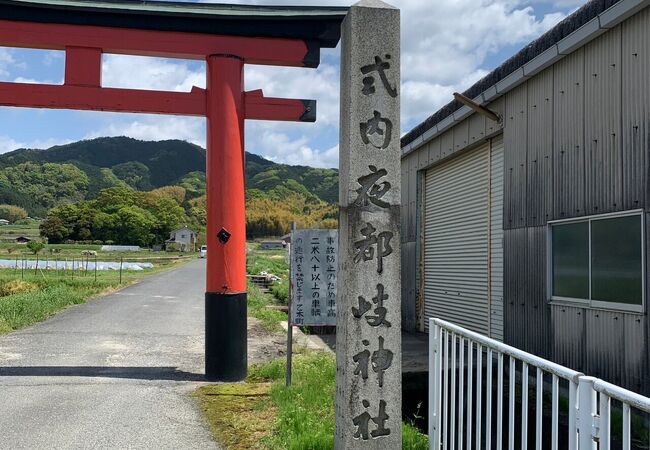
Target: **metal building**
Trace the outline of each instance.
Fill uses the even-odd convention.
[[[425,331],[428,317],[439,317],[502,340],[511,345],[646,394],[650,392],[647,298],[646,237],[648,232],[650,148],[650,0],[593,0],[468,89],[464,94],[500,116],[497,122],[469,107],[452,101],[402,138],[402,231],[403,325],[406,329]]]

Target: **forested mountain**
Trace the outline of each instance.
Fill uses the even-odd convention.
[[[83,198],[95,198],[100,190],[110,187],[127,185],[136,190],[144,191],[168,185],[181,185],[187,189],[188,194],[201,195],[204,189],[205,177],[205,148],[180,140],[155,141],[142,141],[125,137],[108,137],[81,141],[44,150],[20,149],[0,155],[0,203],[17,203],[12,195],[16,193],[22,194],[21,180],[7,185],[2,176],[7,171],[31,172],[35,171],[46,172],[54,167],[46,163],[68,164],[83,171],[88,178],[77,189]],[[258,189],[265,192],[277,187],[286,185],[289,180],[297,181],[289,185],[289,189],[303,187],[311,194],[329,203],[336,203],[338,196],[338,175],[336,170],[277,164],[254,154],[246,153],[246,167],[247,189]],[[38,202],[34,205],[20,204],[30,210],[52,207],[52,202]],[[70,166],[64,166],[71,178],[77,178]],[[38,186],[48,180],[24,180]],[[54,202],[65,199],[67,192],[55,197]],[[72,200],[78,200],[76,195]]]
[[[117,241],[146,245],[160,242],[175,224],[188,224],[201,231],[205,224],[205,150],[199,146],[176,140],[149,142],[123,137],[87,140],[43,150],[21,149],[0,156],[0,203],[22,207],[33,217],[48,217],[41,227],[42,234],[52,242],[73,241]],[[277,164],[254,154],[246,153],[246,179],[247,231],[250,237],[280,235],[287,232],[293,220],[303,227],[335,227],[337,222],[338,174],[336,170]]]
[[[173,140],[155,142],[151,141],[141,141],[124,137],[113,137],[86,140],[59,146],[55,146],[45,150],[23,149],[0,155],[0,167],[12,166],[29,161],[43,163],[69,163],[77,166],[83,170],[91,167],[116,169],[120,173],[125,173],[127,177],[134,173],[144,176],[153,187],[167,186],[191,171],[205,170],[205,150],[198,146],[183,141]],[[124,164],[128,166],[125,171]]]

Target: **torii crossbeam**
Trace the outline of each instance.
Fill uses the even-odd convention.
[[[340,37],[340,25],[348,8],[316,7],[272,7],[115,0],[107,1],[75,0],[0,0],[0,46],[60,50],[66,51],[64,85],[0,83],[0,106],[64,109],[199,116],[207,118],[207,273],[205,313],[206,377],[212,380],[242,380],[247,373],[246,318],[246,247],[244,176],[244,119],[314,122],[316,118],[316,101],[272,98],[264,97],[262,91],[244,92],[243,69],[245,64],[258,64],[303,67],[318,67],[321,47],[335,47]],[[204,60],[207,64],[207,89],[194,88],[188,93],[101,87],[102,55],[106,53]]]

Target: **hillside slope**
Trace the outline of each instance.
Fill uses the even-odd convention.
[[[168,185],[181,184],[194,196],[200,196],[204,190],[205,176],[205,148],[180,140],[152,141],[142,141],[125,137],[103,137],[49,148],[45,150],[19,149],[0,156],[0,203],[20,204],[35,214],[42,214],[42,210],[67,201],[76,201],[80,198],[94,198],[101,189],[113,186],[127,185],[137,190],[144,191]],[[246,168],[247,190],[256,189],[262,192],[268,192],[277,188],[303,194],[308,193],[331,204],[338,201],[338,172],[333,169],[317,169],[304,166],[293,166],[275,163],[253,154],[246,153]],[[48,203],[36,198],[25,199],[25,195],[38,197],[38,183],[47,184],[48,180],[40,177],[29,192],[22,192],[23,187],[3,178],[3,172],[31,173],[46,166],[52,171],[52,164],[69,164],[84,172],[88,179],[74,199],[67,199],[68,192],[59,195],[55,192],[48,197]],[[43,186],[44,191],[56,190],[56,186]],[[21,177],[28,181],[34,177]]]

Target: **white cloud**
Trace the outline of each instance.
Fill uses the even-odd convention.
[[[15,150],[24,146],[23,144],[7,136],[0,135],[0,153],[6,153],[10,151]]]
[[[566,15],[561,12],[552,12],[537,18],[534,8],[543,3],[545,9],[575,7],[582,0],[504,0],[448,0],[432,2],[428,0],[394,0],[394,4],[402,9],[402,132],[406,131],[450,101],[454,91],[462,91],[489,72],[488,61],[504,49],[522,46],[549,29]],[[318,121],[314,124],[298,124],[275,122],[248,122],[246,137],[247,149],[279,162],[314,165],[320,167],[335,167],[338,163],[338,150],[331,146],[338,134],[339,94],[339,69],[337,64],[338,50],[323,50],[324,63],[317,69],[256,66],[247,66],[245,74],[246,90],[262,88],[267,96],[316,99],[318,103]],[[165,59],[106,55],[104,59],[103,82],[105,86],[178,91],[189,91],[192,86],[205,87],[204,67],[189,62]],[[178,138],[205,145],[204,124],[198,119],[158,116],[139,116],[134,120],[118,120],[93,132],[90,136],[111,135],[127,135],[142,139]],[[273,4],[272,0],[247,0],[252,4]],[[307,2],[295,0],[287,4],[322,4],[322,1]],[[352,1],[328,1],[332,5],[350,5]]]
[[[266,130],[259,137],[258,141],[259,147],[256,147],[256,153],[274,162],[324,168],[332,168],[338,166],[338,146],[334,146],[330,148],[322,150],[313,149],[310,145],[310,141],[305,135],[293,140],[288,134],[274,132],[270,130]]]
[[[522,46],[549,29],[565,16],[561,13],[546,14],[540,21],[535,16],[533,8],[518,0],[452,0],[436,2],[434,8],[428,0],[404,0],[396,3],[402,8],[402,92],[404,96],[402,120],[404,131],[426,117],[451,100],[451,94],[456,90],[464,90],[487,73],[486,60],[504,48],[514,46]]]
[[[265,96],[271,97],[316,99],[318,111],[317,125],[338,126],[339,108],[339,67],[328,64],[321,64],[318,69],[313,69],[248,65],[245,70],[245,82],[246,90],[260,89],[264,91]]]
[[[486,61],[503,49],[524,45],[549,29],[566,16],[560,12],[545,14],[539,20],[528,0],[456,0],[436,1],[434,5],[430,0],[398,0],[391,2],[402,9],[402,132],[406,131],[450,101],[453,92],[465,90],[489,72]],[[318,99],[318,119],[311,132],[312,136],[336,135],[338,123],[339,72],[337,66],[323,64],[317,71],[285,68],[248,67],[246,75],[247,87],[263,88],[267,95]],[[305,145],[305,133],[295,138],[298,125],[270,123],[258,126],[263,130],[279,129],[282,134],[294,136],[293,144],[276,142],[275,150],[269,147],[266,156],[284,161],[283,145],[293,149]],[[335,1],[327,4],[348,5],[353,2]],[[256,4],[270,4],[272,1],[249,1]],[[323,57],[339,51],[325,50]],[[557,0],[564,3],[569,2],[577,4],[577,0]],[[315,144],[312,138],[307,141],[311,149]],[[297,5],[306,2],[289,2]]]
[[[11,69],[16,68],[23,68],[26,66],[22,63],[21,63],[15,59],[12,49],[3,47],[0,47],[0,77],[4,78],[9,77]]]
[[[62,79],[57,81],[49,80],[40,80],[32,78],[24,77],[21,76],[14,79],[13,82],[16,83],[39,84],[62,85],[64,81]]]
[[[111,87],[189,92],[193,86],[205,88],[205,69],[203,68],[193,70],[188,62],[162,58],[145,57],[118,55],[104,55],[102,69],[102,86]],[[197,64],[203,67],[204,64]]]
[[[108,124],[86,135],[86,139],[105,136],[128,136],[136,139],[158,141],[172,139],[179,139],[194,143],[205,147],[205,130],[204,119],[191,117],[164,116],[150,115],[139,115],[135,116],[127,115],[111,120]]]
[[[23,142],[17,141],[7,136],[0,135],[0,154],[9,152],[20,148],[41,149],[49,148],[53,146],[67,144],[73,141],[69,139],[63,139],[51,138],[43,140],[36,140],[25,143]]]

